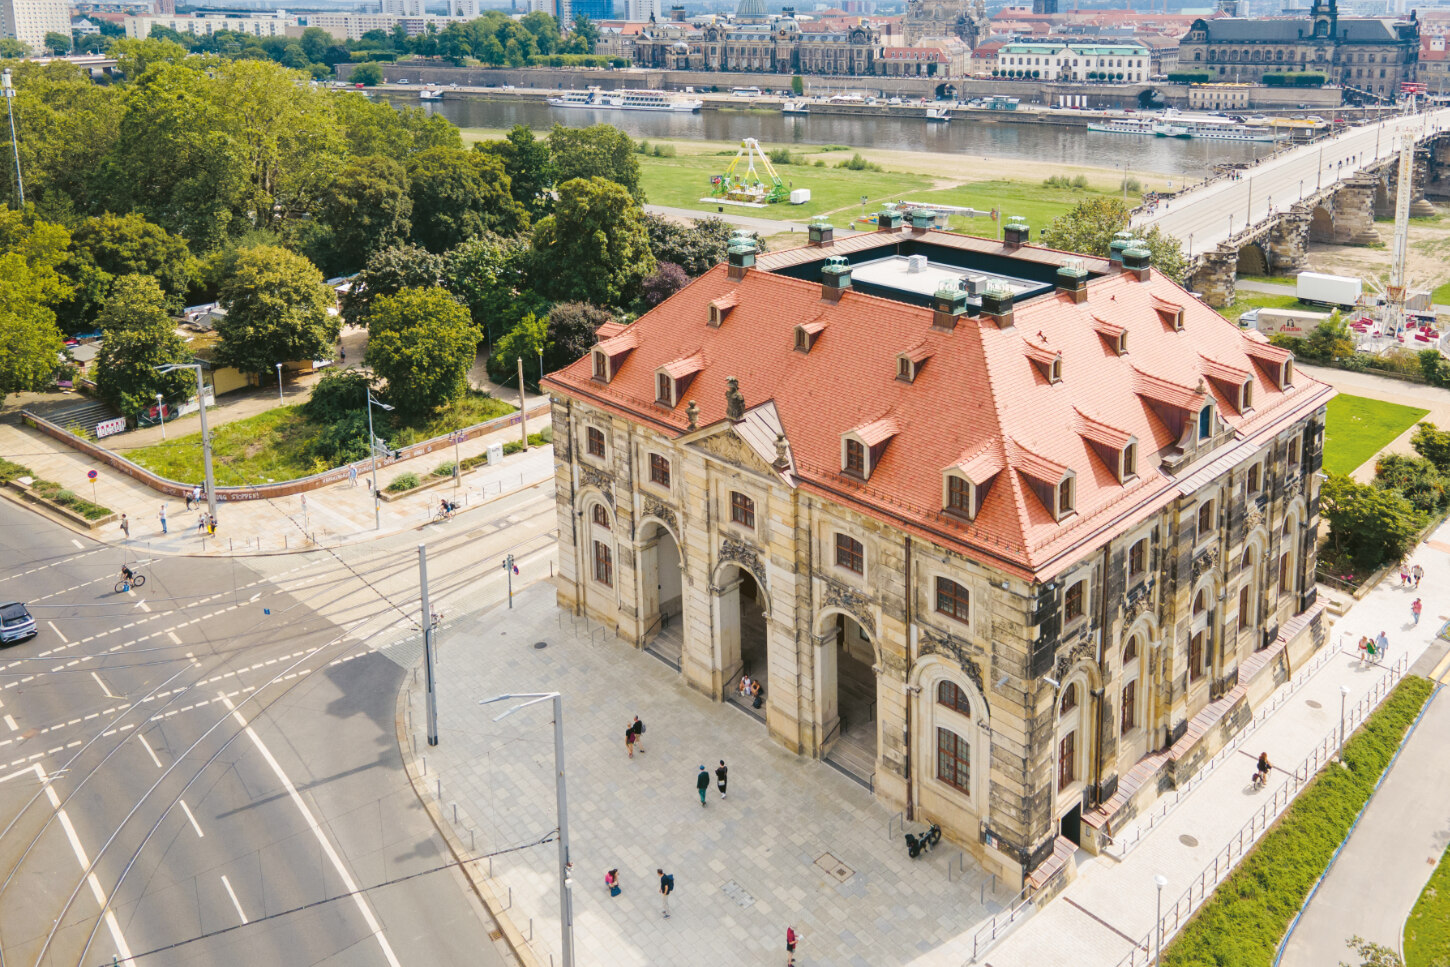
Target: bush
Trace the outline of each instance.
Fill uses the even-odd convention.
[[[1373,486],[1400,494],[1420,513],[1428,515],[1443,509],[1450,503],[1450,488],[1441,473],[1432,462],[1422,457],[1410,457],[1398,454],[1386,454],[1377,461]]]
[[[681,267],[671,262],[660,263],[656,272],[645,278],[641,285],[641,299],[646,307],[651,308],[658,306],[689,283],[689,277]]]
[[[1331,766],[1318,776],[1200,910],[1162,956],[1167,967],[1207,967],[1221,965],[1270,964],[1289,923],[1348,832],[1433,688],[1425,678],[1407,676],[1342,749],[1343,767]]]
[[[1423,422],[1417,425],[1411,444],[1414,450],[1432,463],[1442,472],[1450,471],[1450,431],[1439,430],[1433,423]],[[3,474],[3,467],[0,467],[0,474]],[[0,460],[0,465],[6,462]]]
[[[420,479],[415,473],[409,472],[403,472],[384,488],[386,492],[393,493],[401,493],[418,487],[421,483]]]
[[[6,459],[0,458],[0,485],[23,476],[32,476],[31,470],[24,466]]]
[[[880,164],[869,162],[859,152],[854,154],[851,159],[837,163],[835,167],[839,169],[844,169],[856,171],[872,171],[879,172],[884,170]]]
[[[1262,81],[1266,86],[1279,87],[1321,87],[1327,82],[1327,75],[1321,72],[1301,71],[1297,72],[1267,73],[1262,76]]]
[[[1167,75],[1169,82],[1177,84],[1192,84],[1208,82],[1212,76],[1208,71],[1174,71]]]
[[[110,509],[81,498],[71,491],[63,488],[60,484],[45,480],[35,480],[31,488],[33,492],[57,505],[64,507],[83,516],[89,520],[97,520],[113,513]],[[26,470],[21,476],[28,475]]]
[[[333,369],[324,373],[315,386],[310,397],[302,406],[303,413],[311,421],[324,424],[331,424],[357,413],[366,413],[366,395],[370,386],[370,378],[358,371]]]
[[[439,465],[431,471],[431,475],[437,477],[449,477],[453,475],[455,464],[451,461]]]
[[[1425,519],[1408,500],[1395,491],[1359,484],[1344,475],[1331,474],[1321,489],[1321,511],[1329,526],[1329,542],[1336,558],[1344,555],[1359,569],[1370,572],[1385,562],[1403,557],[1410,550]]]

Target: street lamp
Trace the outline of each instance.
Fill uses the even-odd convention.
[[[556,691],[550,693],[506,694],[480,701],[480,705],[516,699],[527,699],[495,717],[496,722],[518,710],[546,700],[552,700],[555,744],[556,803],[559,836],[558,851],[561,915],[562,967],[574,967],[572,919],[572,880],[569,854],[562,714],[562,695]]]
[[[1188,249],[1187,256],[1191,259],[1192,255],[1193,237],[1193,233],[1190,232],[1188,238]]]
[[[1345,731],[1346,707],[1347,699],[1350,693],[1350,688],[1346,685],[1341,685],[1340,689],[1341,697],[1340,732],[1339,744],[1342,749],[1345,739]]]
[[[373,431],[372,406],[376,405],[387,411],[392,411],[395,407],[375,400],[371,397],[370,390],[364,390],[367,398],[370,452],[372,456],[372,486],[375,508],[375,530],[380,530],[380,501],[376,471],[377,467],[377,441]]]
[[[1157,890],[1157,911],[1155,923],[1156,938],[1154,963],[1155,967],[1161,967],[1161,952],[1163,935],[1162,920],[1162,892],[1168,883],[1167,878],[1161,874],[1155,874],[1154,880]]]
[[[540,386],[542,386],[542,380],[544,377],[544,369],[542,348],[537,349],[539,360],[539,378]]]
[[[11,137],[15,160],[17,195],[20,209],[24,209],[24,199],[23,184],[13,111],[13,101],[17,93],[13,87],[11,70],[7,68],[0,72],[0,92],[6,99],[9,118]]]
[[[283,363],[279,362],[276,364],[279,392],[279,402],[285,402],[283,393],[282,374]]]
[[[160,420],[162,436],[165,441],[166,435],[164,423],[164,413],[163,394],[157,393],[155,396],[158,407],[158,416]]]
[[[203,364],[199,362],[191,363],[175,363],[154,367],[160,373],[165,374],[180,369],[191,369],[196,372],[197,392],[203,448],[205,491],[208,505],[208,513],[211,520],[216,521],[216,501],[213,469],[211,440],[208,427],[203,372]]]

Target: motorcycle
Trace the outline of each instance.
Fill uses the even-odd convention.
[[[928,852],[941,841],[941,827],[933,822],[926,831],[918,835],[908,833],[904,836],[910,858],[915,859]]]

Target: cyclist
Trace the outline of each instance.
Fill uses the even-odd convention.
[[[129,590],[134,583],[134,579],[135,575],[128,565],[123,564],[121,571],[121,578],[125,590]]]
[[[451,517],[456,510],[457,505],[448,501],[445,498],[440,500],[440,514],[444,517]]]

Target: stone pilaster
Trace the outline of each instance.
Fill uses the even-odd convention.
[[[1265,248],[1270,271],[1274,274],[1283,274],[1299,270],[1305,266],[1307,258],[1307,246],[1311,213],[1309,207],[1304,205],[1296,205],[1282,214],[1278,223],[1271,231],[1266,241]]]
[[[1378,243],[1380,239],[1374,225],[1374,199],[1378,180],[1372,175],[1358,174],[1345,180],[1335,195],[1335,241],[1341,244],[1364,245]]]
[[[1201,253],[1199,265],[1190,278],[1192,291],[1199,293],[1211,306],[1222,307],[1231,304],[1235,297],[1235,284],[1238,255],[1237,247],[1225,243],[1219,245],[1214,251]]]

